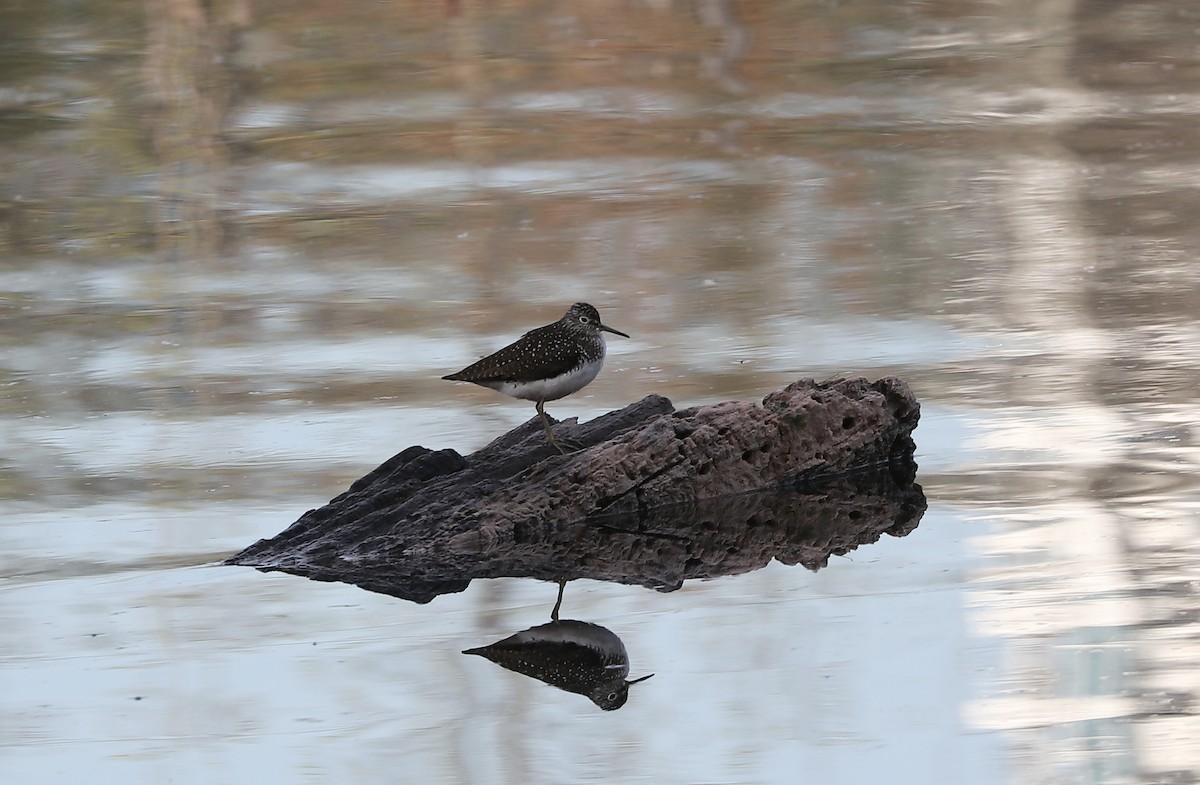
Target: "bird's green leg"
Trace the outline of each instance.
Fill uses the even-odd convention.
[[[556,438],[553,433],[549,422],[547,416],[544,411],[544,402],[540,400],[536,402],[536,409],[540,417],[549,442],[553,446],[558,450],[560,454],[566,454],[566,451]]]

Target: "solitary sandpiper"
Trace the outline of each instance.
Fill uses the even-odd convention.
[[[601,332],[609,332],[629,338],[627,334],[602,324],[597,310],[588,303],[574,303],[558,321],[528,332],[515,342],[455,373],[442,377],[447,380],[471,382],[519,399],[534,401],[548,440],[561,453],[565,452],[553,433],[543,407],[546,401],[556,400],[576,392],[592,381],[601,370],[607,348]]]

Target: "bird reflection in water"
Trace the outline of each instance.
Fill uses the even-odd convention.
[[[629,659],[623,643],[613,632],[599,625],[576,620],[560,620],[559,615],[566,581],[559,581],[557,601],[551,614],[551,622],[530,628],[487,646],[469,649],[462,653],[481,656],[505,668],[537,679],[560,689],[585,696],[605,711],[618,709],[627,702],[630,686],[650,678],[652,674],[628,681]]]

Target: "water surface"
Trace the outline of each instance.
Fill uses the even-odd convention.
[[[160,0],[86,7],[15,2],[0,13],[0,377],[4,454],[0,469],[0,766],[9,782],[394,782],[700,782],[916,783],[1178,782],[1199,779],[1198,669],[1200,278],[1197,14],[1184,3],[1055,2],[1005,7],[947,3],[736,4],[226,3]],[[547,620],[554,585],[497,579],[421,607],[347,587],[217,565],[221,559],[322,503],[409,444],[471,450],[532,416],[532,406],[438,378],[559,315],[574,300],[587,300],[631,340],[613,338],[605,372],[583,392],[548,407],[555,416],[587,419],[655,392],[682,406],[761,397],[799,377],[899,374],[923,402],[917,454],[931,508],[915,533],[861,549],[815,573],[781,565],[664,594],[612,584],[573,584],[564,611],[619,633],[637,674],[656,672],[617,713],[458,653]]]

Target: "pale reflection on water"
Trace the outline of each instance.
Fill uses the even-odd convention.
[[[1198,603],[1200,304],[1196,16],[1184,3],[1060,3],[967,10],[943,3],[549,5],[314,3],[253,6],[163,0],[66,14],[58,5],[18,4],[0,11],[9,43],[0,62],[0,364],[5,452],[0,471],[0,766],[6,781],[355,782],[790,782],[1051,783],[1185,782],[1200,779]],[[922,398],[924,419],[916,435],[930,511],[913,535],[864,548],[815,575],[782,565],[665,594],[589,583],[567,596],[570,614],[618,632],[638,673],[656,671],[620,712],[606,714],[457,652],[545,620],[553,585],[493,580],[419,607],[347,587],[215,566],[223,556],[276,531],[409,444],[470,450],[530,416],[529,405],[438,380],[583,298],[632,339],[611,341],[608,367],[588,389],[551,407],[555,416],[589,418],[654,392],[681,406],[762,395],[800,376],[900,374]]]

